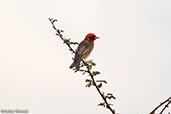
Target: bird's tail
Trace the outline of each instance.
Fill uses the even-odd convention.
[[[78,70],[79,70],[81,59],[81,57],[77,57],[73,60],[75,61],[70,65],[70,69],[71,68],[75,67],[77,71]]]

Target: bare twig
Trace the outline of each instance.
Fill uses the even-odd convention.
[[[111,104],[109,104],[106,98],[106,96],[104,96],[104,95],[100,90],[94,78],[94,75],[93,74],[87,66],[87,70],[84,72],[87,72],[90,76],[93,82],[93,84],[100,95],[104,101],[106,105],[106,109],[107,108],[112,112],[110,113],[115,114],[115,109],[114,111],[111,107]],[[54,30],[56,31],[56,35],[58,35],[61,39],[62,40],[65,42],[66,39],[64,39],[62,34],[61,31],[62,30],[57,29],[54,24],[54,22],[58,21],[57,20],[52,18],[49,18],[50,21]],[[72,48],[70,44],[71,43],[65,43],[68,47],[71,52],[75,53],[75,52]],[[85,65],[86,65],[85,61],[82,60],[82,61],[84,64]]]
[[[171,96],[170,99],[163,109],[161,111],[159,114],[162,114],[167,107],[169,107],[169,105],[171,102]]]
[[[155,114],[155,111],[160,108],[162,105],[166,104],[165,106],[159,114],[162,114],[164,110],[169,106],[169,104],[171,103],[171,97],[170,97],[166,100],[164,102],[161,102],[161,104],[157,106],[152,112],[150,112],[150,114]],[[167,103],[167,104],[166,103]]]

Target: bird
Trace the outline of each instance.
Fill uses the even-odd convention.
[[[84,59],[86,59],[91,53],[94,47],[94,42],[97,38],[98,39],[100,38],[98,37],[94,34],[92,33],[88,33],[83,41],[81,41],[81,42],[78,46],[76,50],[75,55],[74,61],[70,66],[71,70],[74,66],[77,72],[78,71],[80,66],[80,62]]]

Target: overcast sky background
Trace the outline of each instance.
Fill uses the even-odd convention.
[[[59,20],[56,26],[65,31],[65,36],[73,40],[78,42],[82,41],[87,33],[92,32],[101,38],[95,41],[95,47],[92,54],[88,59],[92,59],[98,64],[93,70],[98,70],[102,73],[96,79],[106,79],[108,83],[101,91],[112,92],[116,99],[110,102],[114,104],[113,108],[120,114],[147,114],[161,102],[171,96],[171,0],[0,0],[0,89],[0,109],[29,109],[29,114],[112,114],[103,107],[97,107],[98,103],[102,102],[101,98],[94,87],[86,88],[85,79],[88,77],[79,73],[74,73],[69,67],[72,62],[72,56],[68,49],[56,35],[55,37],[55,32],[52,28],[48,18],[52,17]],[[164,114],[171,112],[171,108],[167,108]]]

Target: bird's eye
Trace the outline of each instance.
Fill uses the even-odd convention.
[[[91,40],[95,40],[95,36],[89,36],[90,41]]]

